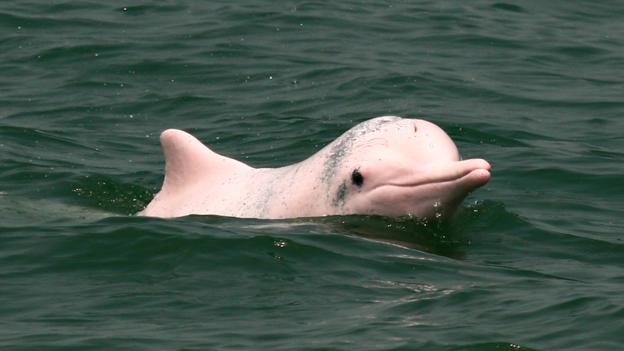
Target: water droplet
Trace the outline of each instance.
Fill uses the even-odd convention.
[[[287,246],[287,242],[284,240],[278,240],[274,241],[274,246],[281,248],[283,248]]]

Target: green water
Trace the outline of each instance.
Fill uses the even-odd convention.
[[[11,350],[618,350],[624,345],[624,180],[624,3],[617,1],[440,2],[436,1],[301,2],[235,1],[118,1],[1,1],[0,11],[0,349]],[[361,216],[279,221],[263,221],[204,216],[167,220],[132,217],[149,201],[162,182],[163,159],[158,142],[159,132],[170,127],[188,130],[217,151],[259,167],[276,167],[304,159],[360,121],[387,114],[428,119],[445,128],[465,157],[485,157],[493,166],[492,182],[468,198],[457,217],[434,223]]]

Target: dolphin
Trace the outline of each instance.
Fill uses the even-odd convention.
[[[429,121],[391,116],[382,116],[359,123],[312,156],[298,163],[277,168],[254,168],[240,161],[215,153],[190,134],[180,130],[169,129],[162,132],[160,139],[165,159],[165,174],[162,188],[139,215],[168,218],[190,215],[217,215],[246,218],[275,219],[361,214],[395,217],[411,216],[425,219],[452,214],[467,195],[490,180],[491,165],[483,159],[461,160],[458,150],[449,136],[439,127]]]

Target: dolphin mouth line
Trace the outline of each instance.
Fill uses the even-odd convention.
[[[475,172],[487,172],[487,176],[485,173],[481,176],[488,179],[491,175],[491,170],[484,168],[479,168],[475,169],[468,170],[459,174],[452,174],[444,175],[437,177],[433,177],[413,182],[407,182],[403,183],[391,182],[381,184],[374,187],[373,189],[377,189],[383,187],[391,187],[406,188],[432,185],[448,183],[459,182],[463,179],[468,177]]]

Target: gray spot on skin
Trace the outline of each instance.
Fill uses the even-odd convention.
[[[339,187],[337,191],[336,196],[332,202],[333,207],[338,207],[339,205],[343,206],[345,203],[348,192],[348,188],[345,182],[343,181]]]
[[[258,197],[255,205],[259,212],[260,216],[265,216],[268,214],[269,206],[268,206],[271,199],[274,195],[275,180],[271,180],[266,186],[264,190]]]
[[[350,131],[345,134],[340,138],[333,143],[325,161],[323,169],[322,178],[323,182],[329,184],[330,180],[335,176],[336,169],[351,150],[352,145],[354,140],[354,134]]]
[[[328,202],[335,207],[339,206],[344,206],[346,199],[348,189],[344,180],[337,190],[336,196],[332,199],[330,190],[337,173],[346,158],[350,156],[353,151],[354,144],[364,136],[378,132],[389,123],[399,121],[403,118],[397,117],[382,117],[363,122],[355,126],[346,132],[331,144],[330,144],[328,153],[325,159],[322,172],[320,176],[320,181],[325,184],[327,190],[326,194]],[[385,140],[382,138],[375,139],[370,136],[364,140],[367,144],[371,140]]]
[[[258,212],[259,216],[267,216],[272,206],[273,201],[278,197],[275,195],[283,195],[281,194],[276,194],[276,189],[282,189],[278,185],[284,180],[285,174],[281,172],[273,176],[272,176],[264,186],[264,188],[257,196],[255,200],[254,205]]]
[[[332,143],[324,164],[321,180],[329,186],[332,179],[334,178],[336,171],[340,166],[345,158],[351,153],[353,145],[357,139],[366,134],[378,132],[384,124],[402,119],[399,117],[386,117],[384,118],[377,118],[359,124],[348,131]]]
[[[252,191],[247,197],[250,199],[249,207],[253,207],[253,210],[247,210],[256,212],[258,217],[265,217],[269,216],[271,211],[281,207],[281,210],[286,210],[288,207],[288,202],[286,199],[290,196],[289,191],[296,183],[300,174],[301,163],[293,167],[287,167],[279,169],[259,169],[257,174],[250,175],[263,180],[262,186],[257,188],[257,192]]]

